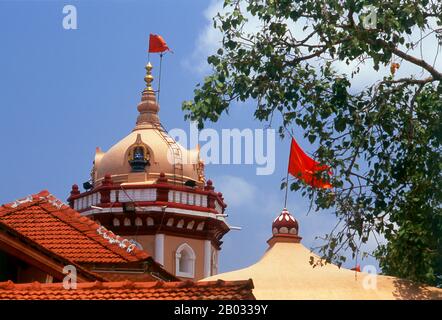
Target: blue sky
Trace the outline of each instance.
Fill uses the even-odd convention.
[[[0,159],[0,204],[46,189],[65,201],[73,183],[80,184],[88,179],[96,146],[107,150],[131,131],[137,116],[136,108],[143,86],[149,33],[161,34],[175,53],[166,55],[163,65],[160,117],[165,128],[190,128],[181,110],[182,101],[191,99],[195,84],[201,81],[206,71],[205,60],[208,52],[213,49],[213,33],[208,29],[211,24],[208,18],[214,11],[213,2],[202,0],[173,1],[169,0],[155,1],[137,0],[113,1],[84,0],[80,1],[0,1],[0,120],[0,144],[2,152]],[[284,192],[280,190],[281,179],[285,177],[290,143],[276,139],[276,169],[273,175],[257,176],[254,165],[211,165],[206,167],[206,177],[212,179],[217,190],[224,193],[228,208],[229,220],[232,225],[244,227],[242,231],[231,231],[224,239],[220,265],[221,272],[246,266],[258,260],[267,247],[266,241],[271,235],[271,223],[283,206]],[[332,214],[324,212],[306,214],[310,203],[299,194],[289,193],[288,210],[300,221],[300,234],[306,247],[314,246],[314,236],[321,236],[334,226],[335,219]],[[216,124],[207,124],[212,128],[262,128],[264,124],[253,120],[254,102],[236,106]],[[63,7],[68,4],[76,5],[78,17],[78,30],[66,30],[62,28]],[[295,133],[304,150],[311,152],[314,148],[302,139],[302,132]],[[158,56],[151,58],[155,77],[158,70]],[[370,259],[363,261],[362,265],[374,262]],[[345,265],[352,267],[355,263],[350,261]]]

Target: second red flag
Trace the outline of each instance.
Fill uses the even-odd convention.
[[[297,143],[292,137],[288,171],[290,174],[302,180],[313,187],[322,188],[326,189],[331,188],[331,184],[327,182],[316,177],[317,173],[327,170],[330,175],[329,167],[325,165],[320,165],[320,163],[309,157],[300,147]]]

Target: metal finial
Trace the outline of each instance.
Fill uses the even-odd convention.
[[[153,67],[152,66],[150,62],[149,61],[145,67],[146,71],[146,75],[144,78],[144,79],[146,83],[146,87],[144,91],[153,91],[152,85],[151,85],[154,78],[153,77],[151,73]]]

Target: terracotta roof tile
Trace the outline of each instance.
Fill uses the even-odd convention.
[[[50,194],[46,190],[42,192],[0,207],[0,223],[5,225],[35,242],[39,245],[65,258],[77,263],[120,263],[140,261],[149,258],[149,254],[132,244],[100,226],[88,218],[83,216]]]
[[[46,284],[35,283],[15,284],[10,281],[0,283],[0,300],[115,300],[129,300],[133,299],[142,300],[170,300],[174,299],[185,300],[253,300],[255,299],[252,293],[253,285],[252,280],[240,281],[220,281],[200,282],[196,283],[192,282],[133,282],[129,281],[115,282],[93,282],[77,283],[77,289],[64,290],[62,283]]]
[[[138,282],[157,281],[158,279],[153,276],[149,273],[131,273],[125,272],[123,273],[108,271],[95,272],[91,272],[98,277],[101,277],[107,280],[107,281],[116,282],[127,280],[133,281],[134,282]]]

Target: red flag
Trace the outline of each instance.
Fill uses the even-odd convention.
[[[151,53],[159,53],[167,51],[171,51],[170,50],[163,38],[159,35],[150,34],[149,43],[149,48],[148,52]]]
[[[331,168],[325,165],[321,165],[316,161],[308,156],[300,147],[292,137],[288,171],[290,174],[302,180],[313,187],[322,188],[326,189],[331,188],[331,184],[316,177],[315,174],[322,171],[328,170]]]

